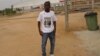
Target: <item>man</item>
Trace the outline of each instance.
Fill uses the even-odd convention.
[[[50,52],[50,56],[54,56],[54,50],[55,44],[55,40],[56,26],[56,20],[57,20],[55,15],[53,11],[50,10],[51,6],[51,3],[48,1],[47,0],[44,4],[44,11],[42,11],[39,15],[38,20],[37,18],[38,24],[39,32],[42,37],[42,56],[46,56],[46,47],[48,37],[50,40],[50,46],[51,44]]]

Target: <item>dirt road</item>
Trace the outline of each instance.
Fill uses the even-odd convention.
[[[41,56],[41,37],[38,32],[37,23],[36,19],[38,14],[38,12],[33,12],[35,13],[29,13],[19,16],[2,19],[1,17],[2,20],[0,22],[0,56]],[[70,17],[70,22],[69,20],[70,28],[69,26],[70,30],[69,32],[65,32],[64,27],[64,16],[62,15],[57,15],[58,20],[57,23],[57,27],[56,40],[55,55],[56,56],[91,56],[88,51],[87,51],[83,45],[83,42],[82,44],[81,39],[77,38],[77,36],[72,32],[75,31],[82,31],[86,29],[86,24],[82,22],[85,22],[84,17],[83,18],[84,13],[79,13],[77,14],[71,14]],[[50,47],[49,42],[48,40],[47,49],[47,56],[49,56],[49,49]],[[8,19],[10,20],[7,20]]]

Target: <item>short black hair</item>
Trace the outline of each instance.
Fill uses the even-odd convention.
[[[47,1],[44,3],[44,7],[47,3],[50,7],[51,4],[50,1]]]

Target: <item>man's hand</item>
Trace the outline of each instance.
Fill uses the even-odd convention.
[[[42,37],[43,34],[42,31],[39,31],[39,33]]]
[[[54,30],[54,33],[56,33],[56,30]]]

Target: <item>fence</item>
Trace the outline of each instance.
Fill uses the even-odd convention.
[[[96,8],[100,8],[100,0],[68,0],[68,8],[69,12],[80,11],[88,11],[92,10]],[[55,11],[64,11],[63,4],[62,2],[60,3],[58,4],[60,5],[55,6],[56,7]],[[62,7],[61,5],[59,4],[62,4]]]

